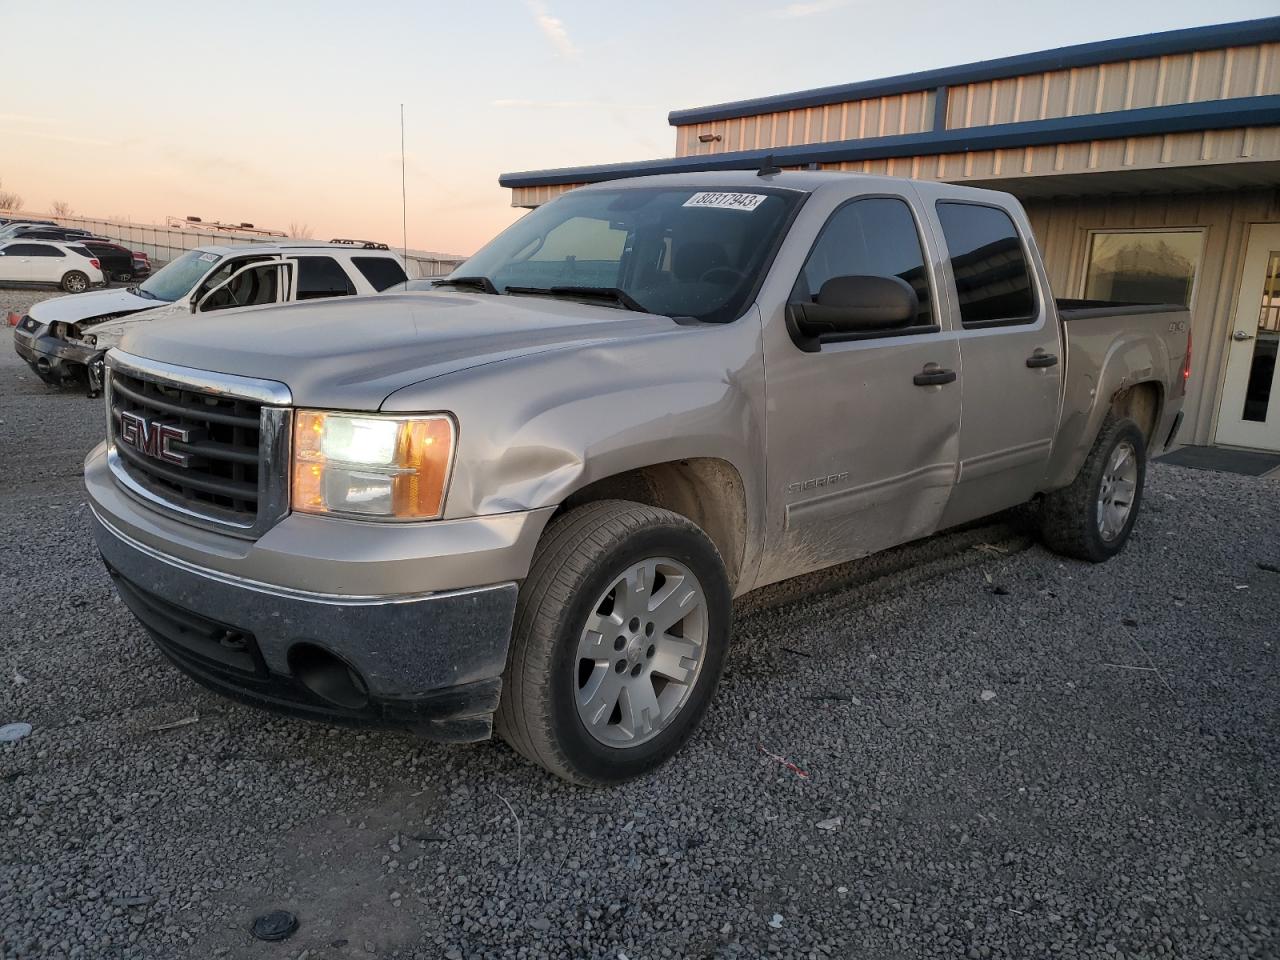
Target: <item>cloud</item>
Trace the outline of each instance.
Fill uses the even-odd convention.
[[[653,105],[645,104],[626,104],[592,100],[539,100],[512,98],[492,100],[490,106],[498,108],[539,109],[593,109],[646,111],[662,109]]]
[[[538,0],[526,0],[526,4],[543,34],[560,56],[569,59],[575,58],[579,52],[571,40],[563,23],[560,19],[550,14],[545,4]]]
[[[769,16],[775,19],[798,19],[822,14],[848,5],[851,0],[810,0],[810,2],[796,2],[771,12]]]

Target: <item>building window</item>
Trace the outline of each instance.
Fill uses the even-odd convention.
[[[1164,303],[1190,306],[1203,240],[1203,232],[1198,230],[1092,233],[1085,282],[1085,299],[1133,303]]]

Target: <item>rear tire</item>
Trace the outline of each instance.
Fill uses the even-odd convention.
[[[1144,486],[1147,457],[1145,434],[1133,420],[1108,415],[1093,446],[1072,485],[1046,495],[1041,505],[1041,538],[1048,548],[1059,554],[1095,563],[1110,559],[1124,548],[1138,516]]]
[[[658,767],[684,745],[703,718],[721,674],[728,645],[731,593],[724,565],[714,545],[702,530],[679,514],[627,501],[602,501],[587,504],[554,519],[542,536],[518,598],[512,642],[496,724],[498,734],[523,756],[568,781],[597,787],[630,779]]]
[[[70,294],[75,294],[83,292],[89,288],[89,278],[84,272],[72,270],[65,274],[62,278],[60,285],[62,290]]]

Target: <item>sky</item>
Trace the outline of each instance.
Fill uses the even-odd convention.
[[[341,236],[401,243],[400,105],[404,104],[407,232],[410,248],[468,255],[520,215],[496,180],[501,172],[672,156],[676,135],[665,119],[669,110],[881,77],[1078,43],[1276,14],[1275,0],[1071,0],[916,0],[911,4],[857,0],[644,0],[476,0],[449,3],[397,0],[220,0],[210,3],[132,1],[124,6],[58,0],[0,0],[0,186],[23,197],[28,211],[43,212],[60,200],[82,215],[152,222],[187,215],[278,229],[305,225],[314,238]]]

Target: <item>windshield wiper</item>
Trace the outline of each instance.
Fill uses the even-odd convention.
[[[433,281],[433,287],[438,287],[448,285],[478,289],[481,292],[495,295],[499,294],[499,290],[487,276],[478,275],[472,276],[454,277]]]
[[[507,294],[557,296],[574,298],[610,300],[628,310],[645,313],[652,313],[624,290],[614,287],[603,287],[559,285],[545,288],[537,287],[508,286],[506,290]]]

